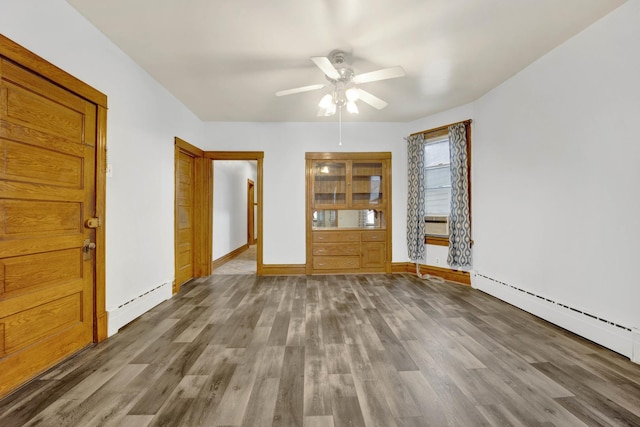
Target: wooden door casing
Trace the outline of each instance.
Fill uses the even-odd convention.
[[[85,227],[86,220],[96,215],[96,181],[95,172],[97,145],[97,105],[6,59],[0,59],[0,148],[3,154],[0,164],[0,373],[0,397],[39,373],[94,341],[94,309],[95,251],[83,249],[88,242],[96,242],[96,230]]]
[[[254,221],[254,202],[255,198],[254,189],[254,182],[248,178],[247,189],[247,244],[251,245],[255,244],[255,240],[254,229],[255,226]]]

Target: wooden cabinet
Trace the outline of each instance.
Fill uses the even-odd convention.
[[[306,153],[307,211],[307,257],[306,270],[308,274],[382,272],[391,272],[391,214],[390,203],[391,153]]]

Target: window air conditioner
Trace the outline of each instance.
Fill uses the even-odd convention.
[[[449,236],[448,216],[425,216],[425,234],[429,236]]]

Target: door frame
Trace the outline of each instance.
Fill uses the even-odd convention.
[[[247,179],[247,233],[248,231],[247,240],[247,244],[252,245],[256,243],[255,234],[255,220],[254,216],[255,208],[255,197],[254,193],[255,185],[254,181],[250,179]]]
[[[234,160],[257,161],[257,242],[256,246],[257,258],[257,267],[256,272],[258,276],[263,275],[263,189],[264,185],[263,180],[263,166],[264,152],[260,151],[204,151],[204,157],[209,161],[208,167],[203,168],[208,171],[208,177],[205,177],[204,193],[213,199],[213,160]],[[206,248],[209,251],[202,251],[207,253],[209,269],[209,274],[211,274],[212,255],[213,251],[212,243],[213,217],[213,207],[211,202],[203,206],[208,225],[208,235],[210,242]]]
[[[29,70],[51,81],[61,87],[96,105],[96,143],[95,186],[95,216],[98,220],[99,225],[96,229],[93,302],[94,306],[93,325],[93,342],[100,342],[107,338],[107,331],[108,321],[106,309],[106,267],[105,263],[106,189],[106,155],[107,139],[106,135],[107,127],[107,99],[106,95],[52,64],[25,48],[0,34],[0,55]]]

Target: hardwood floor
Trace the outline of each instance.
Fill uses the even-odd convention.
[[[256,245],[252,245],[238,255],[227,261],[224,264],[214,267],[212,275],[219,275],[256,274],[257,266],[257,249]]]
[[[259,277],[246,275],[216,275],[187,284],[176,297],[156,307],[106,341],[88,348],[0,402],[0,426],[309,426],[523,426],[640,426],[640,365],[471,288],[453,284],[433,285],[408,274],[384,275]]]

